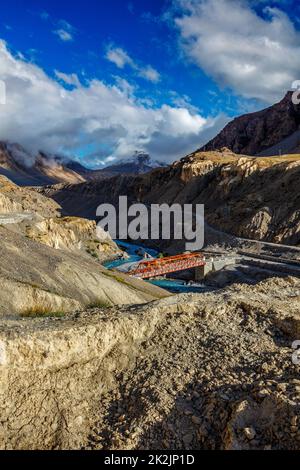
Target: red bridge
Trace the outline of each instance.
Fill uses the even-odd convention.
[[[161,259],[149,260],[140,262],[137,268],[127,273],[131,275],[145,279],[153,277],[161,276],[170,273],[177,272],[202,266],[206,264],[204,256],[200,253],[194,253],[190,254],[186,254],[169,257],[166,257]]]

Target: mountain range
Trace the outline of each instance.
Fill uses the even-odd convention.
[[[115,164],[106,167],[102,169],[89,169],[77,161],[54,155],[43,152],[39,152],[37,156],[33,156],[20,145],[6,142],[0,142],[0,175],[6,176],[15,183],[21,186],[43,186],[61,183],[76,184],[81,183],[86,181],[107,179],[120,174],[127,175],[137,175],[145,173],[155,168],[164,166],[164,164],[156,161],[152,161],[149,155],[143,152],[136,152],[131,158],[122,160]]]

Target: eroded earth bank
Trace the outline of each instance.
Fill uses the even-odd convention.
[[[290,277],[285,279],[269,279],[255,286],[235,285],[218,292],[200,295],[186,294],[170,297],[139,306],[98,308],[57,319],[2,319],[0,325],[1,426],[0,439],[2,449],[269,449],[297,449],[300,442],[299,414],[300,410],[300,385],[299,366],[292,362],[292,342],[300,338],[299,308],[300,280]]]

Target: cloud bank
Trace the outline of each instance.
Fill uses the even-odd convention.
[[[85,161],[96,166],[105,160],[109,161],[131,156],[136,149],[148,151],[155,159],[171,161],[183,156],[201,145],[220,129],[225,124],[226,118],[212,119],[204,118],[198,113],[184,107],[164,105],[160,107],[148,107],[135,97],[133,87],[123,80],[117,81],[115,85],[109,85],[94,78],[83,86],[76,75],[69,75],[56,71],[56,76],[60,81],[51,78],[40,68],[11,53],[4,41],[0,41],[0,79],[5,82],[7,91],[6,105],[0,105],[0,139],[20,143],[33,153],[41,149],[53,153],[78,154],[86,156]],[[72,89],[66,89],[63,83],[72,84]]]
[[[296,30],[291,20],[284,12],[277,8],[264,7],[264,18],[258,15],[251,7],[251,3],[244,0],[174,0],[177,7],[177,14],[175,21],[180,33],[182,47],[187,57],[217,81],[222,88],[229,87],[238,94],[246,98],[255,98],[270,104],[281,98],[290,87],[294,80],[299,79],[300,59],[300,32]]]

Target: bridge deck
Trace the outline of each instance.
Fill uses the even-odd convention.
[[[162,258],[149,261],[143,261],[139,264],[137,268],[129,272],[128,274],[145,279],[153,277],[161,276],[169,273],[178,272],[202,266],[206,264],[203,254],[199,253],[192,253],[190,254],[186,254],[169,257]]]

